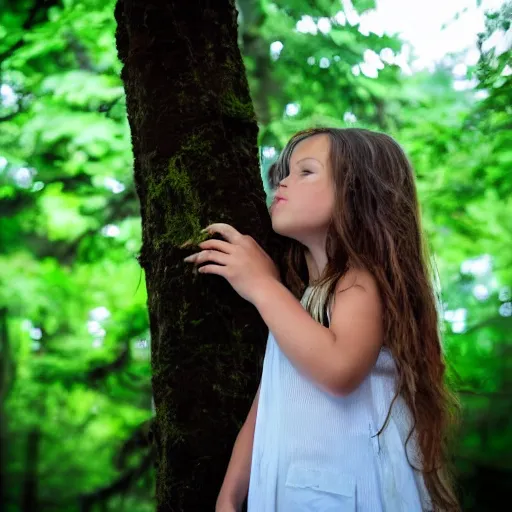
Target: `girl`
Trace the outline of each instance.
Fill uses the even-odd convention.
[[[385,512],[460,511],[448,470],[447,435],[455,421],[458,403],[445,385],[445,365],[441,349],[435,295],[432,288],[429,262],[422,236],[413,171],[400,146],[388,135],[363,129],[314,128],[295,134],[269,171],[269,182],[276,196],[270,210],[274,232],[291,239],[283,285],[265,252],[249,237],[222,223],[209,226],[223,235],[229,242],[211,240],[200,245],[214,249],[197,254],[196,263],[208,259],[223,265],[205,265],[201,271],[225,276],[240,295],[254,303],[269,329],[261,382],[251,409],[237,439],[217,503],[217,511],[239,511],[248,492],[248,512]]]

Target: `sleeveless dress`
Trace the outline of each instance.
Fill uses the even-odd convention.
[[[407,460],[405,442],[412,422],[407,407],[401,398],[396,399],[386,428],[379,436],[375,435],[382,426],[395,393],[394,378],[396,372],[393,358],[387,348],[382,348],[373,369],[357,389],[347,396],[341,397],[332,395],[321,389],[308,377],[298,371],[280,349],[273,335],[269,332],[264,360],[254,437],[248,498],[248,512],[418,512],[431,510],[430,501],[421,474],[410,466]],[[419,467],[415,439],[412,435],[407,444],[407,455],[415,467]],[[307,287],[301,302],[304,307],[312,287]]]

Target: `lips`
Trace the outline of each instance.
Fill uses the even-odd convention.
[[[286,202],[287,200],[283,198],[277,197],[276,197],[271,207],[271,209],[273,209],[280,204]]]

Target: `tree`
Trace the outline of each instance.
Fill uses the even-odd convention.
[[[267,237],[272,231],[259,176],[256,120],[237,40],[237,15],[233,1],[211,2],[160,1],[149,4],[143,0],[119,0],[116,7],[118,53],[124,65],[121,75],[125,85],[128,117],[132,135],[135,183],[141,206],[142,228],[142,246],[139,260],[146,276],[152,347],[151,354],[153,389],[156,408],[155,434],[157,450],[157,511],[212,510],[219,492],[235,438],[249,409],[258,385],[263,351],[268,330],[254,307],[236,294],[225,280],[200,277],[189,272],[181,260],[186,252],[178,248],[189,239],[199,240],[201,227],[213,222],[233,224],[241,233],[253,235],[268,251]]]
[[[114,1],[97,0],[63,0],[49,3],[36,0],[4,1],[0,10],[1,62],[0,127],[0,301],[5,310],[5,335],[0,342],[5,355],[9,346],[11,364],[4,358],[5,437],[6,510],[18,511],[23,498],[22,481],[31,481],[20,473],[19,463],[26,458],[26,444],[35,425],[41,425],[41,447],[36,465],[39,482],[34,497],[38,508],[57,512],[93,509],[99,505],[114,510],[152,511],[153,471],[146,439],[151,433],[152,402],[150,383],[148,322],[144,278],[136,259],[140,242],[140,208],[131,171],[132,157],[124,94],[115,45]],[[347,63],[360,59],[367,43],[378,52],[390,39],[360,35],[355,25],[338,23],[336,36],[292,35],[293,26],[305,12],[316,17],[334,13],[326,4],[320,9],[303,0],[291,2],[249,2],[262,23],[251,23],[250,12],[240,18],[240,40],[246,40],[244,55],[252,90],[264,92],[253,96],[274,118],[268,128],[261,119],[260,144],[279,146],[293,130],[311,122],[312,107],[333,84],[341,91],[333,113],[324,104],[322,117],[328,122],[350,107],[365,121],[364,107],[371,107],[365,92],[376,85],[372,80],[353,76]],[[305,102],[299,116],[280,119],[288,103],[295,102],[300,94]],[[349,55],[330,68],[319,68],[323,53],[333,60],[338,52]],[[286,44],[278,60],[267,51],[276,36]],[[279,83],[293,72],[290,88],[269,89],[264,79]],[[387,69],[386,91],[398,83],[395,65]],[[316,56],[315,67],[305,62],[305,46]],[[243,422],[248,409],[240,407],[233,421]],[[251,401],[254,392],[248,379],[244,396]],[[43,401],[47,404],[35,414],[34,404]],[[340,36],[341,26],[347,33],[346,39]],[[314,78],[313,88],[303,86]],[[361,85],[355,89],[351,86],[354,79]]]

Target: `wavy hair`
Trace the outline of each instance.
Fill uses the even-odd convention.
[[[339,128],[319,127],[300,131],[292,137],[268,172],[269,186],[274,193],[288,173],[292,151],[299,142],[314,135],[325,134],[330,138],[330,161],[335,192],[335,204],[326,239],[327,266],[315,284],[307,309],[315,319],[325,325],[327,304],[332,304],[336,283],[350,267],[363,268],[370,272],[377,281],[383,303],[384,344],[391,352],[397,368],[396,397],[401,396],[412,414],[412,425],[406,444],[413,433],[419,449],[420,468],[412,467],[421,473],[435,511],[461,511],[455,491],[452,463],[449,456],[449,448],[459,422],[460,404],[447,382],[446,368],[441,345],[433,267],[423,235],[413,169],[400,145],[386,134],[359,128]],[[284,283],[299,301],[307,287],[308,275],[304,245],[292,239],[287,239],[285,252],[280,263]],[[387,418],[379,432],[383,431],[387,423]]]

